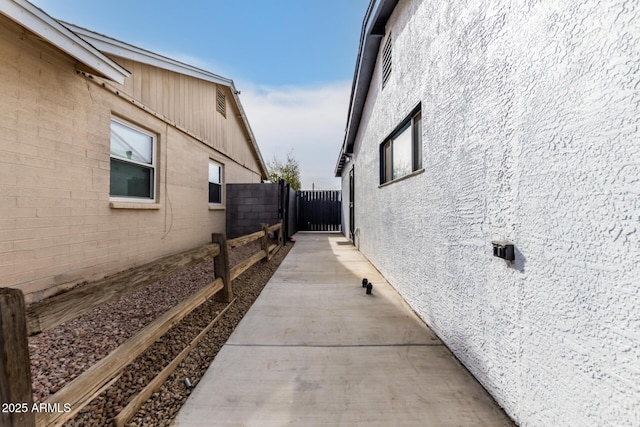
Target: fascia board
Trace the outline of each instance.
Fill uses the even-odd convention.
[[[249,141],[256,155],[262,170],[262,178],[266,180],[268,177],[268,171],[260,150],[257,144],[256,139],[254,135],[245,112],[238,96],[240,92],[236,90],[234,83],[231,81],[230,89],[233,95],[234,100],[238,109],[240,113],[241,118],[249,135],[250,141]]]
[[[149,65],[170,71],[226,86],[231,88],[233,84],[232,80],[220,76],[181,62],[147,50],[129,44],[75,25],[68,23],[63,24],[68,27],[85,39],[102,52]]]
[[[352,152],[372,78],[381,41],[384,34],[384,27],[390,15],[397,4],[399,0],[372,0],[365,16],[354,76],[344,139],[334,172],[336,177],[341,176],[345,155]]]
[[[351,153],[361,118],[362,111],[367,94],[371,79],[373,68],[372,61],[375,65],[377,49],[380,43],[380,36],[372,37],[372,30],[376,21],[376,17],[380,9],[381,0],[371,0],[363,21],[360,42],[352,84],[352,88],[351,93],[344,138],[333,175],[337,177],[341,176],[345,155]],[[377,41],[377,48],[373,49],[372,41]]]
[[[122,85],[127,77],[131,75],[128,71],[106,56],[89,43],[40,9],[25,0],[0,0],[0,12],[23,27],[36,34],[53,45],[105,77]]]

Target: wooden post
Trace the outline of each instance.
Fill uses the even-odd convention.
[[[35,427],[35,417],[32,411],[33,399],[32,394],[30,365],[26,324],[24,297],[21,290],[8,288],[0,288],[0,401],[3,405],[3,409],[0,413],[0,425],[10,427]],[[5,404],[8,405],[5,412]]]
[[[281,227],[279,228],[278,235],[278,242],[280,246],[284,246],[285,244],[283,228],[283,223],[281,220],[280,223]]]
[[[214,259],[215,278],[222,278],[224,286],[222,290],[216,294],[216,300],[220,302],[230,303],[233,299],[233,293],[231,285],[231,278],[227,244],[225,235],[220,233],[212,233],[212,242],[219,244],[220,248],[219,254]]]
[[[269,237],[268,224],[262,223],[261,226],[262,232],[263,230],[264,235],[261,240],[261,243],[262,249],[265,253],[265,257],[263,261],[268,262],[270,258],[269,245]]]

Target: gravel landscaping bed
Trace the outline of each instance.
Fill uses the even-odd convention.
[[[34,402],[42,402],[116,348],[150,322],[212,281],[214,276],[212,261],[206,261],[101,306],[79,317],[29,339]],[[236,301],[156,393],[143,405],[129,425],[134,426],[168,426],[191,392],[183,380],[187,377],[193,386],[197,384],[209,365],[293,245],[288,243],[268,262],[258,262],[231,283]],[[130,399],[147,385],[174,357],[178,355],[205,326],[228,305],[211,298],[187,316],[126,368],[121,377],[108,389],[94,400],[73,419],[67,422],[65,426],[112,426],[112,420],[127,404]],[[259,250],[259,243],[255,243],[230,250],[230,265],[235,265]]]

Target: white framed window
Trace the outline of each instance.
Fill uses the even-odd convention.
[[[209,164],[209,169],[208,173],[209,177],[209,188],[208,203],[214,205],[221,205],[223,198],[223,187],[222,189],[223,180],[222,165],[210,159]]]
[[[421,154],[422,139],[421,112],[419,105],[392,133],[380,146],[380,185],[400,178],[418,170],[422,167]]]
[[[110,199],[115,200],[146,201],[155,201],[156,159],[156,136],[151,133],[136,126],[119,119],[111,118],[110,158]]]

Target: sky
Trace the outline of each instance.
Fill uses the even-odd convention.
[[[333,174],[344,135],[349,100],[362,23],[369,0],[180,0],[111,0],[105,3],[82,0],[29,0],[53,17],[206,70],[233,80],[264,159],[268,163],[275,158],[284,162],[289,152],[299,162],[303,189],[339,189],[341,183]]]

